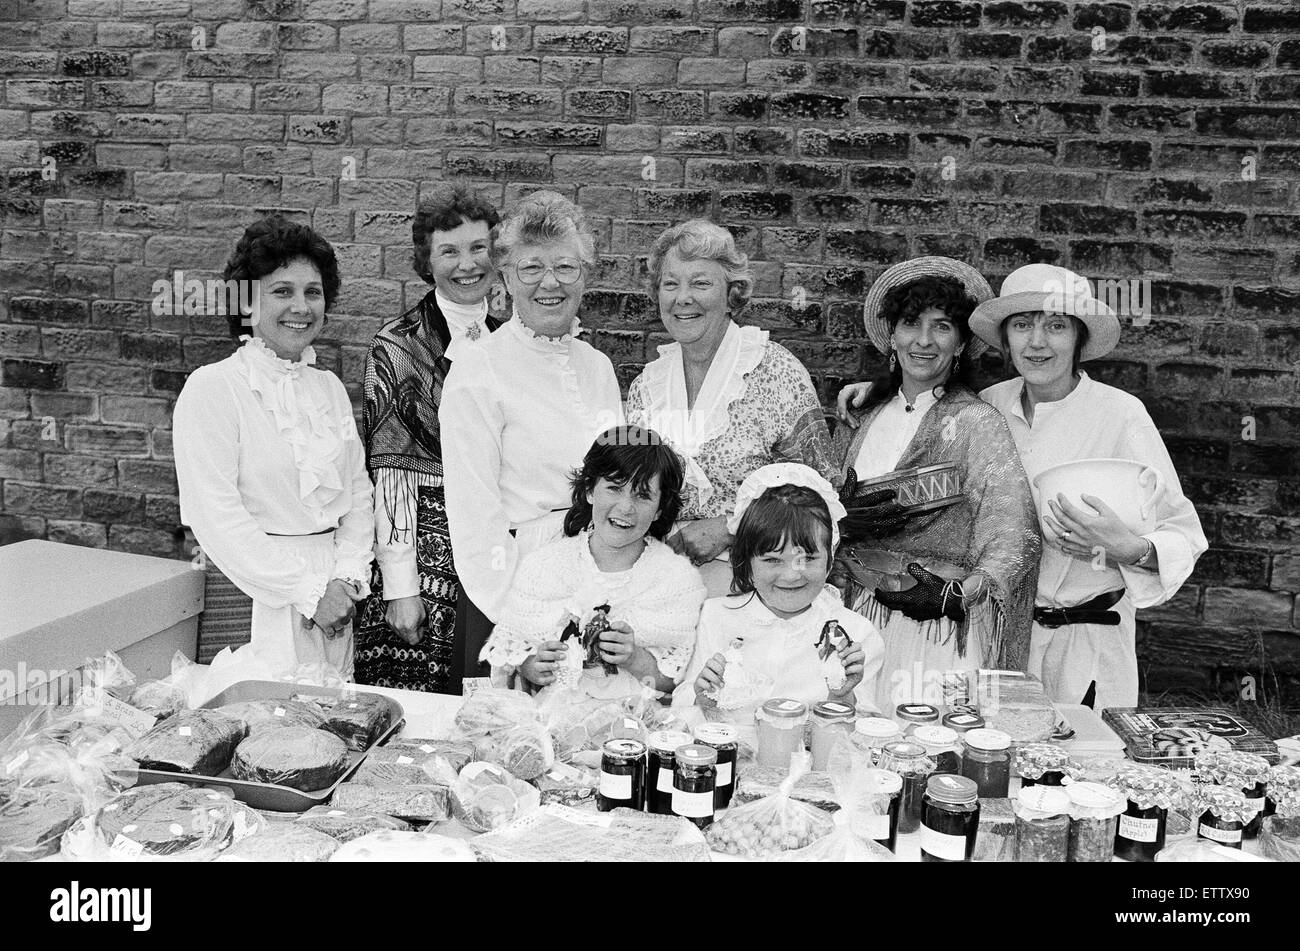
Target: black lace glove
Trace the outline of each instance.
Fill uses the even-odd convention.
[[[889,592],[877,588],[875,594],[877,601],[888,609],[901,611],[907,617],[917,621],[926,621],[946,617],[957,622],[964,621],[966,614],[963,604],[961,585],[955,581],[948,581],[924,569],[918,562],[909,563],[908,571],[917,582],[913,587],[901,591]]]
[[[841,533],[845,540],[851,542],[866,538],[876,537],[894,532],[907,521],[906,508],[896,503],[897,491],[892,489],[878,489],[859,493],[857,487],[858,479],[854,469],[850,468],[840,494],[840,498],[845,507],[847,514],[840,524]]]

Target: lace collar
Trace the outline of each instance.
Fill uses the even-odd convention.
[[[686,482],[697,490],[702,505],[713,496],[713,488],[697,457],[704,445],[724,434],[730,425],[729,407],[745,395],[747,375],[757,367],[765,355],[769,333],[755,326],[740,326],[731,320],[710,365],[693,407],[688,409],[682,346],[676,342],[659,347],[659,357],[645,368],[647,425],[663,436],[684,459],[686,466]]]
[[[558,338],[549,337],[538,334],[524,323],[515,308],[507,325],[527,346],[547,352],[567,352],[578,334],[582,332],[579,318],[575,317],[567,333]]]
[[[262,338],[246,334],[238,337],[243,346],[239,351],[250,365],[256,365],[268,373],[274,374],[287,373],[296,373],[306,366],[314,366],[317,356],[313,347],[309,346],[305,347],[298,361],[293,361],[280,357],[268,346]]]

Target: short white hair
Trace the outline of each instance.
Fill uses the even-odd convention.
[[[520,245],[540,245],[567,238],[577,238],[582,261],[590,266],[596,262],[594,234],[581,207],[558,193],[550,190],[539,190],[528,195],[512,208],[493,231],[493,257],[497,266],[501,267],[508,261],[513,251]]]

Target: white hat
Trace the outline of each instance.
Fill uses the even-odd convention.
[[[806,465],[795,463],[776,463],[760,467],[745,478],[738,489],[734,513],[728,519],[727,526],[729,533],[735,534],[748,507],[768,489],[785,485],[795,485],[811,489],[821,496],[827,506],[831,520],[831,551],[839,544],[839,522],[848,514],[832,485],[816,471]]]
[[[866,332],[874,347],[883,355],[890,352],[890,327],[880,313],[885,295],[893,289],[929,277],[948,277],[959,281],[977,305],[993,297],[991,286],[974,267],[952,258],[943,256],[921,256],[891,266],[872,285],[864,301],[863,316]],[[973,359],[988,348],[982,340],[972,339],[967,342],[968,357]]]
[[[1080,353],[1080,362],[1096,359],[1110,352],[1118,343],[1121,329],[1117,315],[1109,306],[1094,297],[1091,286],[1086,279],[1061,266],[1044,263],[1034,263],[1018,268],[1005,278],[998,296],[979,305],[970,318],[971,331],[994,348],[1001,349],[1001,326],[1004,320],[1013,314],[1025,312],[1041,312],[1070,315],[1082,321],[1089,330],[1088,339]]]

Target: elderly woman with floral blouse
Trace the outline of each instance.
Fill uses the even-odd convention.
[[[649,282],[657,298],[663,325],[673,339],[630,385],[627,407],[628,422],[656,430],[685,460],[686,483],[680,521],[667,542],[699,565],[711,597],[725,595],[730,591],[731,572],[727,554],[732,539],[726,525],[740,484],[754,469],[779,461],[804,463],[829,479],[838,475],[831,458],[829,433],[809,374],[797,358],[760,328],[736,322],[751,296],[753,282],[747,259],[728,231],[706,220],[694,219],[666,230],[656,239],[648,258]]]

